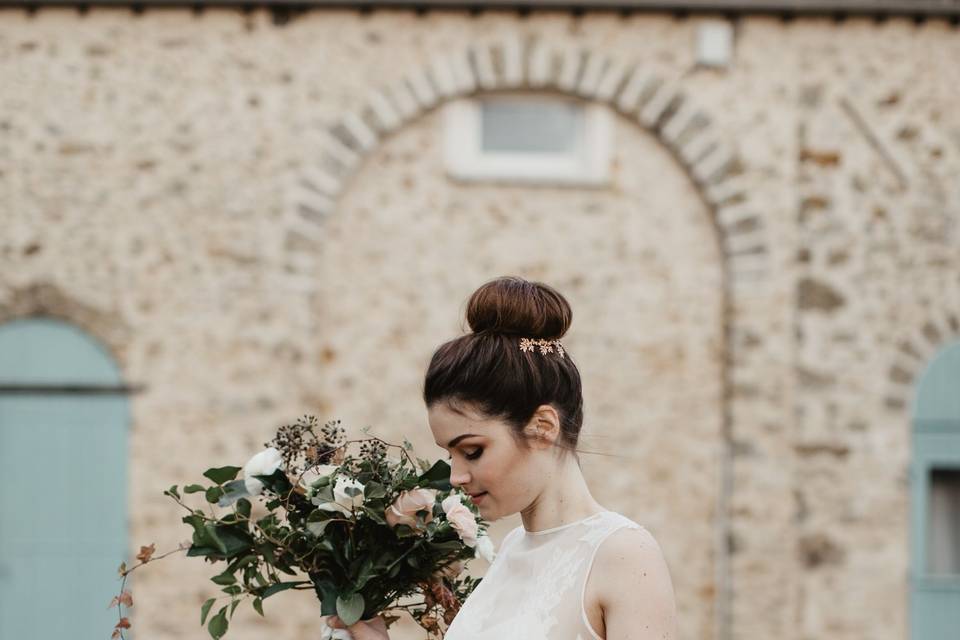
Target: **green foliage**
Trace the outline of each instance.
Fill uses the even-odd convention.
[[[297,429],[316,426],[318,421],[304,419],[286,430],[278,446],[285,464],[268,476],[254,476],[264,484],[261,496],[249,496],[238,466],[211,468],[203,474],[213,485],[191,484],[183,487],[183,494],[203,494],[203,509],[193,508],[181,519],[194,533],[187,556],[200,557],[211,564],[224,563],[211,580],[231,601],[211,617],[215,599],[206,600],[201,608],[201,621],[215,640],[226,634],[232,614],[244,597],[251,597],[254,610],[263,617],[263,600],[289,589],[314,589],[321,606],[321,615],[337,615],[348,624],[380,614],[400,599],[420,593],[423,584],[434,578],[437,568],[474,557],[474,549],[465,546],[446,520],[440,503],[451,491],[449,465],[443,460],[432,463],[407,455],[413,446],[406,440],[403,447],[389,444],[402,454],[394,459],[387,456],[387,445],[373,437],[360,441],[361,456],[344,455],[333,474],[318,477],[308,488],[296,485],[305,467],[293,467],[297,446],[308,441]],[[432,489],[438,492],[434,508],[416,513],[417,525],[389,526],[384,513],[402,492],[418,488]],[[349,497],[362,496],[363,502],[348,514],[318,507]],[[313,444],[313,463],[330,464],[334,445]],[[447,582],[455,597],[462,600],[476,585],[468,580]],[[335,421],[324,425],[329,438],[338,438],[342,430]],[[268,512],[252,520],[253,500],[258,500]],[[176,485],[163,492],[183,504]],[[362,490],[339,484],[349,480],[363,484]],[[219,507],[227,511],[218,515],[212,511]]]
[[[450,465],[445,461],[439,460],[419,477],[419,486],[426,488],[431,488],[443,491],[450,491],[452,488],[449,481],[450,475]]]
[[[229,624],[227,619],[226,612],[227,607],[225,606],[211,619],[208,625],[208,630],[211,636],[216,640],[222,637],[228,629]]]
[[[362,595],[358,593],[354,593],[344,597],[338,597],[336,603],[337,615],[345,625],[349,626],[354,624],[361,619],[364,609],[364,599]]]
[[[201,620],[200,625],[205,625],[207,617],[212,606],[215,602],[215,598],[211,598],[204,602],[201,608]]]
[[[240,467],[226,466],[225,467],[213,468],[207,470],[202,474],[217,484],[220,485],[233,480],[241,469]]]

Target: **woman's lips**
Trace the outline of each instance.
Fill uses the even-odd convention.
[[[479,505],[482,499],[486,496],[486,492],[482,492],[482,493],[475,495],[471,495],[471,500],[472,500],[474,504]]]

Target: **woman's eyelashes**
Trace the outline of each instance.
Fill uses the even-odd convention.
[[[478,448],[473,452],[464,454],[468,460],[475,460],[479,458],[482,454],[483,448]],[[448,454],[448,461],[452,461],[452,456]]]

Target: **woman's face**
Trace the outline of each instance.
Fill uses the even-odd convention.
[[[522,511],[534,501],[539,493],[545,476],[538,470],[542,464],[532,450],[524,450],[515,441],[510,428],[505,422],[487,418],[463,405],[454,408],[444,402],[438,402],[428,409],[428,421],[437,445],[448,451],[451,468],[450,482],[472,496],[482,494],[481,499],[475,501],[483,518],[490,521]]]

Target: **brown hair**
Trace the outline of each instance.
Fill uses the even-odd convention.
[[[564,296],[548,285],[510,276],[504,276],[486,283],[477,289],[469,299],[466,316],[472,332],[444,343],[434,352],[425,376],[423,398],[428,408],[439,402],[446,402],[454,409],[459,404],[467,404],[488,417],[502,420],[511,426],[514,437],[524,448],[529,446],[523,430],[539,406],[549,403],[559,414],[561,431],[558,446],[575,452],[583,420],[583,404],[580,374],[568,349],[562,357],[556,352],[542,354],[539,348],[525,352],[519,348],[520,338],[557,340],[564,336],[572,322],[572,310]]]

